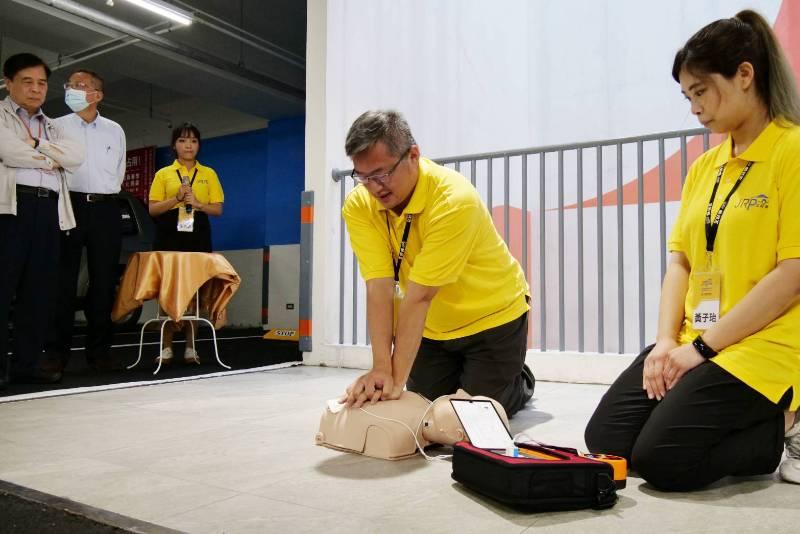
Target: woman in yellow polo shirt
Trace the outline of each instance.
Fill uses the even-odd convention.
[[[220,182],[215,171],[211,168],[200,164],[197,160],[201,138],[198,128],[190,123],[184,123],[173,130],[171,146],[177,160],[156,172],[149,194],[149,211],[156,221],[156,236],[153,250],[195,252],[211,252],[211,230],[208,216],[218,216],[222,214],[224,197]],[[192,326],[187,322],[184,327],[186,338],[185,361],[199,364],[199,358],[195,352]],[[168,363],[172,358],[172,341],[174,329],[164,328],[164,347],[160,356],[162,363]]]
[[[712,23],[697,32],[676,55],[672,71],[699,122],[716,133],[728,133],[727,141],[703,154],[690,168],[683,191],[680,210],[669,241],[670,261],[663,283],[656,343],[645,349],[607,391],[587,426],[585,437],[589,450],[624,456],[644,479],[660,489],[685,491],[700,488],[725,476],[765,474],[776,470],[786,444],[787,460],[780,468],[784,480],[800,483],[800,424],[794,424],[800,396],[800,216],[800,103],[791,72],[770,26],[759,14],[749,10]]]

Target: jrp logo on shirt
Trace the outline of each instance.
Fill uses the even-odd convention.
[[[743,198],[733,207],[738,208],[742,208],[746,210],[750,210],[752,208],[768,208],[768,196],[764,194],[760,194],[749,198]]]

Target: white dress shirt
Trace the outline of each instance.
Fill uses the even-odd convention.
[[[124,131],[118,123],[103,117],[98,113],[94,121],[87,123],[78,115],[73,113],[54,120],[63,128],[65,134],[76,140],[83,143],[86,149],[86,160],[76,171],[67,173],[68,186],[70,191],[86,193],[107,194],[119,193],[125,175],[126,165],[126,141]]]

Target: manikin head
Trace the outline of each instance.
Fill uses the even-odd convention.
[[[451,404],[450,399],[490,400],[493,404],[508,429],[509,425],[505,410],[499,402],[484,396],[472,396],[460,388],[456,393],[437,399],[430,408],[423,421],[422,432],[424,438],[431,442],[446,445],[452,445],[457,442],[467,440],[467,437]]]

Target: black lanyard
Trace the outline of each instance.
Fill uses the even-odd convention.
[[[189,185],[192,186],[195,180],[198,170],[199,169],[195,168]],[[175,169],[180,182],[183,186],[183,178],[181,174],[179,169]]]
[[[712,191],[707,210],[705,220],[706,251],[711,254],[714,249],[714,245],[722,215],[725,210],[730,199],[741,183],[749,171],[754,162],[750,161],[745,167],[730,191],[722,203],[713,221],[711,219],[711,215],[714,201],[725,167],[724,163],[720,168],[716,177],[716,180]]]
[[[399,278],[400,266],[404,255],[413,216],[412,214],[406,214],[406,221],[401,242],[400,243],[398,257],[397,261],[394,260],[394,255],[392,255],[392,261],[394,269],[394,280],[395,284],[399,284]],[[389,221],[388,212],[386,212],[387,231],[389,232],[390,241],[391,239],[391,229]]]

